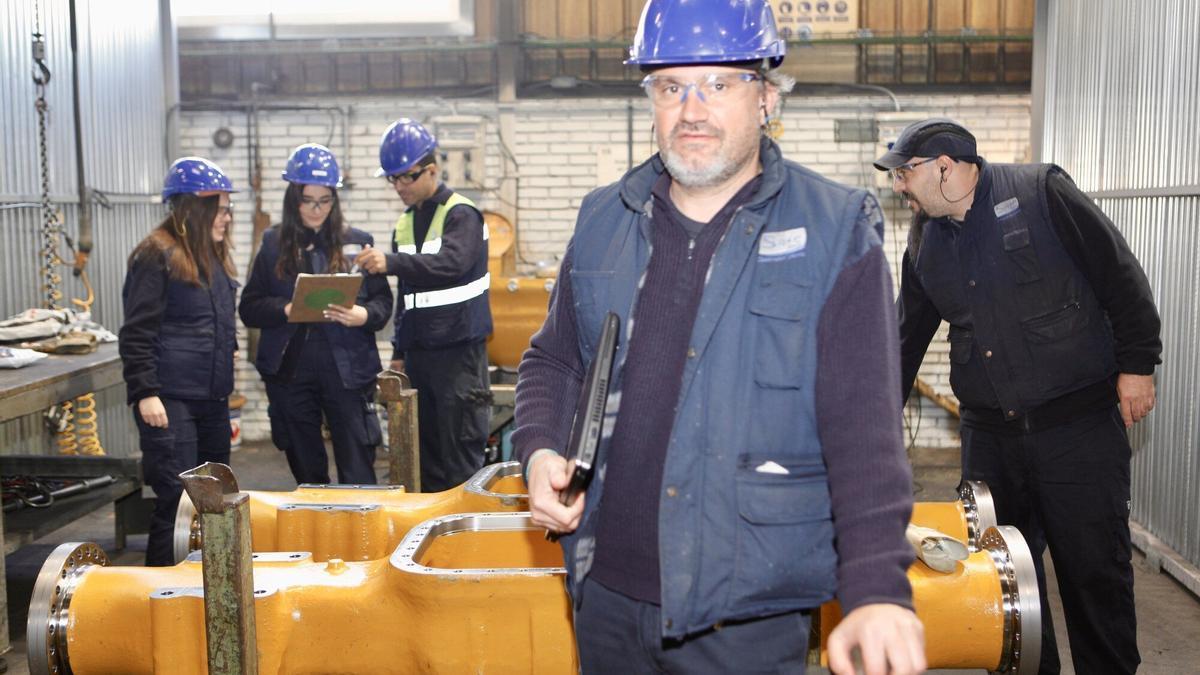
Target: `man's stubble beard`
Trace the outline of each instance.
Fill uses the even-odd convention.
[[[731,157],[730,154],[733,149],[729,147],[727,133],[704,124],[694,125],[680,122],[672,129],[666,143],[659,139],[660,155],[669,173],[674,181],[688,188],[704,188],[719,185],[728,180],[739,172],[753,156],[754,147],[749,147],[742,157]],[[695,167],[674,153],[670,142],[675,141],[676,136],[685,131],[700,131],[712,135],[719,141],[719,145],[708,166]]]

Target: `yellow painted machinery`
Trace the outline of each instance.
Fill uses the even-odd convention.
[[[252,546],[255,552],[288,551],[307,551],[317,563],[334,557],[344,560],[369,560],[387,557],[413,526],[432,518],[457,513],[525,511],[529,508],[519,462],[505,462],[485,466],[463,485],[438,493],[407,493],[402,486],[302,485],[292,492],[245,491],[249,498]],[[200,518],[189,496],[184,492],[178,507],[174,535],[175,561],[181,561],[202,545]]]
[[[529,524],[527,513],[449,515],[413,528],[391,556],[363,562],[314,561],[308,552],[253,554],[253,610],[258,673],[570,673],[578,671],[560,547],[544,540],[543,531]],[[35,585],[27,626],[30,673],[198,674],[207,672],[204,590],[199,554],[171,568],[109,567],[104,553],[93,544],[62,544],[46,561]]]
[[[958,489],[960,500],[952,502],[915,502],[910,522],[915,525],[934,529],[960,540],[972,551],[979,550],[979,541],[983,533],[989,528],[998,525],[993,498],[986,484],[978,481],[962,481]]]
[[[253,611],[259,669],[263,673],[577,672],[560,547],[546,541],[524,512],[445,514],[398,532],[402,519],[389,531],[398,539],[389,556],[350,562],[334,554],[321,563],[308,551],[260,551],[253,554]],[[27,627],[30,673],[204,673],[206,659],[204,599],[199,550],[172,568],[108,567],[104,553],[92,544],[64,544],[46,560],[34,589]],[[978,528],[995,520],[985,486],[965,484],[962,502],[920,506],[914,523],[953,530],[974,541],[974,551],[950,573],[936,573],[918,561],[909,570],[916,609],[925,626],[930,668],[982,668],[1001,673],[1035,673],[1039,659],[1040,615],[1032,559],[1021,535],[1010,527]],[[509,468],[478,477],[478,488],[505,485],[510,490],[484,499],[519,499],[520,476]],[[822,607],[814,634],[815,655],[840,617],[836,602]],[[337,490],[321,494],[354,496],[360,506],[382,495],[400,499],[402,492]],[[327,533],[344,544],[349,538],[330,527]],[[375,544],[344,550],[369,551]]]
[[[317,562],[336,557],[345,560],[365,560],[387,556],[412,526],[425,520],[454,513],[520,511],[528,510],[526,489],[518,461],[487,465],[463,485],[440,493],[408,493],[398,486],[303,485],[290,492],[244,491],[249,497],[253,551],[310,551]],[[911,523],[938,530],[965,543],[970,550],[978,550],[978,539],[987,528],[997,525],[992,497],[985,484],[966,480],[959,489],[960,500],[952,502],[916,502]],[[174,534],[175,560],[179,562],[201,547],[200,518],[186,492],[179,503]]]
[[[1041,615],[1037,581],[1032,555],[1019,531],[1010,526],[997,526],[993,498],[985,483],[965,480],[959,487],[959,502],[916,502],[910,524],[937,530],[965,543],[970,554],[949,573],[937,572],[918,560],[907,572],[914,591],[914,608],[925,628],[928,668],[983,668],[994,673],[1034,674],[1039,670],[1041,647]],[[813,621],[813,646],[822,665],[827,665],[825,648],[829,635],[842,617],[841,607],[835,600],[822,606]]]
[[[555,283],[554,275],[522,276],[516,273],[515,228],[503,215],[489,211],[483,214],[489,229],[489,271],[491,278],[489,297],[493,322],[493,332],[488,341],[489,362],[507,368],[516,368],[532,336],[542,325],[547,314],[550,295]]]

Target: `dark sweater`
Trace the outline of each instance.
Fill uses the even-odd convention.
[[[643,601],[659,603],[658,511],[662,477],[672,426],[666,422],[675,418],[690,337],[712,257],[736,209],[748,201],[762,181],[757,177],[748,183],[706,224],[696,223],[680,213],[670,199],[670,174],[664,173],[654,187],[651,232],[652,253],[631,319],[633,329],[622,374],[621,403],[606,463],[604,507],[599,512],[596,555],[591,577],[611,589]]]

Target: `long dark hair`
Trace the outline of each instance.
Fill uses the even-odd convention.
[[[296,275],[300,271],[302,253],[300,244],[303,234],[307,229],[300,216],[301,201],[305,185],[297,183],[289,183],[284,196],[282,222],[280,228],[280,253],[275,270],[277,277],[283,279]],[[329,253],[329,269],[313,271],[332,273],[349,271],[350,266],[342,252],[343,237],[346,229],[336,188],[330,188],[333,199],[330,210],[320,230],[315,237]]]
[[[168,216],[135,247],[128,260],[130,266],[143,255],[167,253],[167,270],[171,278],[199,287],[202,279],[205,284],[211,284],[214,264],[220,264],[231,278],[236,275],[230,252],[231,248],[232,222],[228,228],[222,242],[214,242],[212,238],[212,225],[217,215],[220,203],[219,195],[202,197],[192,194],[178,194],[170,198]]]

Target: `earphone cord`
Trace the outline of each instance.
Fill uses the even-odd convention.
[[[975,184],[972,185],[971,189],[960,198],[955,200],[951,200],[945,195],[944,190],[945,181],[943,176],[939,188],[941,195],[948,203],[957,203],[962,201],[973,194],[978,184],[978,176],[976,179]],[[943,167],[941,171],[943,175],[945,170]]]

